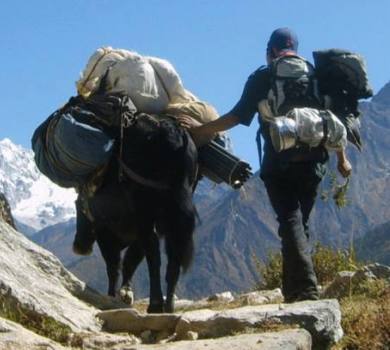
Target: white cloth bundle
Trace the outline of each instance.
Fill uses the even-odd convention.
[[[180,77],[171,63],[161,58],[143,56],[135,52],[121,49],[114,49],[110,47],[104,47],[97,50],[90,58],[76,85],[79,94],[86,97],[98,89],[102,78],[108,70],[106,91],[114,93],[120,92],[129,95],[138,111],[146,113],[157,114],[165,112],[175,115],[186,114],[203,124],[218,118],[218,113],[213,107],[205,102],[201,101],[184,87]]]
[[[147,113],[162,113],[169,103],[186,102],[196,100],[196,97],[184,89],[182,82],[178,74],[172,65],[167,61],[159,58],[143,56],[135,52],[121,49],[114,49],[110,47],[99,48],[90,58],[80,78],[77,82],[77,89],[79,94],[87,97],[98,88],[102,78],[108,70],[107,83],[107,92],[121,92],[130,96],[139,111]]]

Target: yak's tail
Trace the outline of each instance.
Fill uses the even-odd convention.
[[[180,264],[184,272],[190,267],[194,253],[193,235],[195,228],[196,209],[193,203],[193,187],[197,174],[197,151],[191,137],[187,131],[177,128],[176,132],[181,133],[182,145],[176,153],[175,178],[172,184],[172,189],[169,195],[169,204],[166,209],[165,221],[169,228],[166,232],[166,246],[167,254],[173,256]]]

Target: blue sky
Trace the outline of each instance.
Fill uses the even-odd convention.
[[[167,0],[163,1],[131,0],[1,0],[0,17],[0,40],[1,56],[0,85],[1,113],[0,139],[7,137],[17,143],[30,148],[30,138],[37,125],[75,93],[75,82],[89,57],[96,48],[103,46],[132,49],[140,53],[165,58],[172,62],[181,76],[185,87],[203,99],[213,104],[221,114],[229,111],[239,98],[244,84],[249,74],[264,62],[264,51],[270,33],[277,27],[289,26],[297,32],[300,42],[300,53],[310,59],[312,50],[335,47],[344,48],[359,52],[366,58],[371,82],[376,93],[390,78],[390,31],[388,23],[390,15],[390,0],[330,0],[326,1],[308,0],[207,0]],[[230,133],[236,153],[258,168],[257,152],[254,141],[257,124],[255,120],[250,128],[239,126]]]

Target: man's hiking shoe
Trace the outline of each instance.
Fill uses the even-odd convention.
[[[296,296],[285,296],[284,298],[284,302],[287,303],[292,303],[302,301],[319,300],[319,298],[318,293],[303,293]]]

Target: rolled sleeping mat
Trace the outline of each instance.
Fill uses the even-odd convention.
[[[292,148],[301,143],[311,147],[316,147],[322,144],[330,151],[336,151],[346,147],[346,131],[345,127],[339,119],[329,110],[321,110],[310,108],[295,108],[288,112],[286,116],[280,117],[275,117],[273,122],[270,123],[270,135],[274,149],[278,152]]]
[[[297,138],[296,123],[293,119],[286,117],[276,117],[272,123],[270,123],[270,134],[272,143],[274,148],[277,152],[281,152],[282,150],[286,150],[295,146],[297,142]]]
[[[215,141],[211,141],[210,143],[204,146],[199,149],[199,160],[201,167],[201,173],[214,182],[219,183],[225,182],[226,183],[235,189],[239,188],[249,179],[252,174],[250,165],[244,161],[235,156]]]

